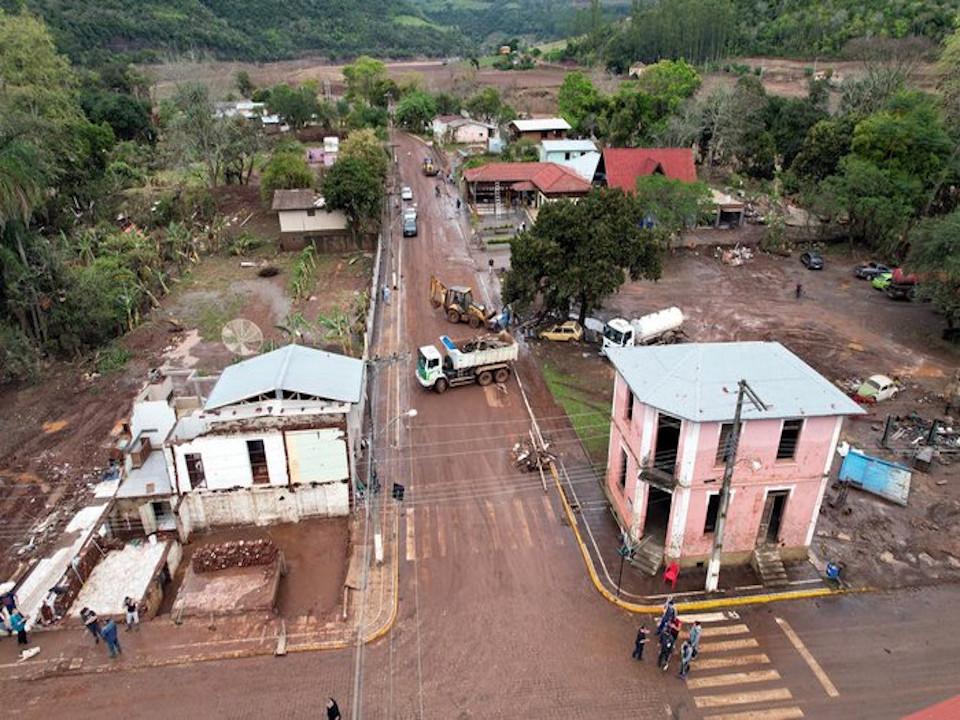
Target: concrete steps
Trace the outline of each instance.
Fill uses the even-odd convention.
[[[633,557],[629,558],[630,564],[647,575],[654,576],[659,572],[663,562],[664,547],[654,541],[649,536],[641,540],[639,544],[635,549]]]
[[[751,565],[760,579],[762,585],[766,587],[782,587],[788,585],[788,578],[782,560],[779,549],[772,547],[762,547],[754,550],[751,561]]]

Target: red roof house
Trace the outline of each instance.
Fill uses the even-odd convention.
[[[591,183],[580,176],[572,169],[556,163],[522,162],[494,163],[467,170],[462,174],[474,199],[482,202],[493,190],[493,185],[500,184],[501,192],[520,193],[539,193],[546,199],[585,195],[591,190]]]
[[[658,174],[685,182],[695,182],[697,178],[692,149],[686,148],[609,148],[603,150],[601,171],[605,173],[607,186],[630,192],[635,191],[637,178]]]

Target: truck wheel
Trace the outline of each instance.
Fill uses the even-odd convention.
[[[447,318],[450,323],[459,323],[461,318],[459,313],[456,310],[450,309],[447,314]]]
[[[508,368],[501,368],[495,371],[494,377],[495,381],[499,384],[505,383],[508,379],[510,375],[510,372]]]
[[[448,388],[448,381],[443,378],[439,378],[434,385],[435,391],[439,394],[443,394]]]
[[[481,327],[482,323],[481,319],[474,315],[469,316],[469,326],[474,329],[478,329]]]
[[[489,371],[484,371],[479,374],[477,380],[478,384],[482,386],[486,386],[490,385],[493,379],[493,374]]]

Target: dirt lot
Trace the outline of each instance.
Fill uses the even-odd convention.
[[[171,586],[166,593],[161,613],[169,613],[175,597],[194,552],[203,545],[242,540],[271,539],[284,556],[288,573],[281,579],[277,606],[281,616],[289,620],[304,617],[323,619],[332,617],[340,607],[350,548],[349,518],[328,518],[262,527],[229,528],[195,536],[184,548],[183,559]]]
[[[0,539],[6,548],[0,555],[0,578],[7,578],[54,541],[105,466],[112,432],[130,411],[130,403],[144,382],[148,369],[162,365],[193,368],[206,373],[215,373],[234,360],[231,353],[220,343],[220,330],[225,322],[239,316],[253,321],[263,330],[265,342],[287,343],[289,334],[277,325],[295,325],[302,333],[302,341],[339,352],[344,348],[319,321],[336,313],[349,313],[360,294],[368,289],[373,258],[366,254],[318,255],[314,293],[299,302],[292,302],[288,287],[295,254],[274,251],[276,218],[263,213],[254,188],[237,188],[220,192],[221,212],[230,217],[245,218],[253,208],[258,214],[244,227],[271,241],[250,257],[212,256],[203,260],[175,283],[171,293],[140,327],[120,340],[132,357],[120,371],[96,377],[92,359],[54,364],[36,386],[0,390]],[[281,270],[275,277],[258,277],[259,268],[268,264]],[[183,332],[172,332],[166,318],[174,318],[183,325]],[[253,261],[255,267],[241,267],[241,261]],[[32,537],[33,547],[23,548]]]
[[[760,255],[746,265],[730,268],[707,254],[684,251],[666,260],[663,280],[628,284],[597,315],[634,317],[672,305],[680,306],[687,317],[686,332],[695,341],[775,340],[783,343],[830,380],[845,383],[879,372],[902,379],[905,388],[898,399],[872,409],[866,418],[846,421],[842,438],[872,455],[911,464],[914,438],[923,433],[923,422],[944,416],[939,396],[960,359],[960,350],[939,340],[942,320],[928,304],[895,302],[852,276],[851,267],[859,260],[839,251],[827,254],[827,268],[821,272],[807,272],[795,258]],[[915,471],[908,507],[904,508],[853,489],[844,507],[829,506],[837,488],[829,489],[814,546],[819,556],[847,563],[846,576],[850,582],[883,586],[921,584],[943,578],[960,578],[960,538],[950,531],[960,518],[960,489],[953,466],[935,461],[929,474]],[[612,371],[592,347],[533,344],[555,394],[559,383],[562,404],[601,414],[611,401]],[[918,428],[893,441],[889,451],[877,447],[887,414],[904,417],[916,413]],[[594,461],[604,463],[603,430],[587,417],[586,444]],[[806,296],[797,302],[793,291],[797,282],[803,282]]]

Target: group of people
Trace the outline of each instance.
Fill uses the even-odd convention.
[[[18,644],[23,645],[28,645],[27,628],[27,619],[18,608],[16,596],[12,589],[3,592],[0,596],[0,627],[5,630],[8,636],[17,635]]]
[[[102,624],[95,611],[85,606],[80,612],[80,617],[83,624],[93,637],[96,645],[103,639],[107,647],[110,658],[114,658],[123,652],[119,642],[118,627],[113,619],[109,618]],[[125,597],[124,602],[126,631],[139,630],[139,614],[137,601],[129,597]]]
[[[662,614],[657,625],[656,634],[659,639],[660,648],[656,665],[663,671],[667,669],[674,650],[681,634],[683,624],[677,613],[673,599],[669,598],[666,603]],[[686,680],[691,663],[698,653],[702,632],[702,627],[700,621],[695,621],[689,631],[687,639],[683,641],[680,651],[680,669],[678,675],[681,679]],[[638,660],[642,660],[645,646],[648,640],[648,629],[643,623],[638,630],[632,657]]]

